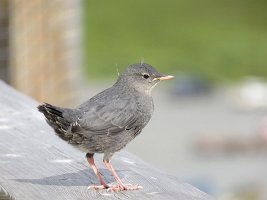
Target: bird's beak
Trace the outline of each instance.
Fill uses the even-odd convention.
[[[161,80],[159,81],[163,80],[167,80],[175,78],[173,77],[175,76],[168,75],[164,75],[153,79],[153,81],[156,80]]]

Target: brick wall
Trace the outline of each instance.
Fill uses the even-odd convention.
[[[10,82],[14,87],[28,95],[42,102],[48,102],[59,105],[68,105],[72,104],[75,98],[75,92],[79,84],[80,56],[80,4],[80,0],[33,0],[29,1],[21,0],[10,0],[10,32],[9,36],[10,46]]]

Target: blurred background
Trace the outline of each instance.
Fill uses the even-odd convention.
[[[154,90],[155,113],[153,118],[142,134],[129,144],[126,149],[146,161],[176,176],[183,182],[187,182],[221,200],[267,200],[267,51],[267,2],[263,0],[244,0],[224,1],[206,0],[201,1],[193,0],[140,0],[130,1],[116,0],[112,1],[74,0],[0,0],[0,78],[17,89],[41,102],[49,102],[56,105],[72,107],[112,85],[117,77],[117,69],[121,72],[130,64],[143,61],[152,65],[163,73],[175,75],[175,80],[162,83]]]

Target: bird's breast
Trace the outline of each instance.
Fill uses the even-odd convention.
[[[152,116],[154,111],[154,107],[153,100],[152,98],[140,98],[137,102],[137,106],[138,110],[142,116],[144,120],[145,124],[149,121]]]

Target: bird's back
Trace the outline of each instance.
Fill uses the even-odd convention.
[[[85,139],[78,145],[83,149],[89,151],[102,153],[107,151],[114,152],[119,150],[122,148],[135,137],[139,134],[151,118],[153,111],[153,102],[151,97],[141,98],[139,95],[132,91],[116,85],[100,93],[78,107],[77,109],[83,113],[82,117],[71,127],[71,133],[81,135]]]

